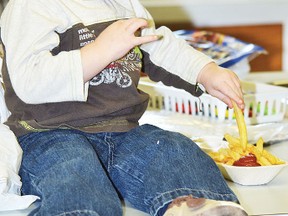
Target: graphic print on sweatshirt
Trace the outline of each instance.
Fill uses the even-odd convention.
[[[102,84],[102,83],[106,84],[110,84],[115,82],[118,86],[122,88],[126,88],[132,85],[132,80],[130,76],[129,77],[129,72],[131,72],[138,71],[141,66],[141,53],[138,47],[136,47],[130,51],[127,55],[122,58],[111,63],[100,73],[96,76],[90,81],[90,85],[96,86]]]
[[[122,58],[112,62],[97,75],[89,81],[90,86],[98,86],[102,84],[115,84],[121,88],[126,88],[132,85],[133,82],[131,76],[134,72],[138,73],[141,71],[142,63],[142,54],[139,47],[135,47],[135,48],[131,50]],[[63,33],[59,34],[60,41],[59,45],[52,50],[52,54],[56,55],[62,51],[68,51],[72,50],[79,49],[84,46],[94,42],[98,35],[108,26],[113,22],[106,22],[104,23],[98,23],[90,26],[86,26],[82,23],[77,24]]]

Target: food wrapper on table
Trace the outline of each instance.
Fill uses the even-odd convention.
[[[191,46],[209,56],[219,65],[223,67],[228,68],[234,71],[240,78],[244,78],[250,71],[250,67],[249,62],[256,57],[261,54],[265,54],[268,52],[263,48],[255,44],[251,43],[245,42],[234,37],[219,33],[212,32],[208,31],[194,30],[178,30],[173,33],[178,37],[185,39]]]

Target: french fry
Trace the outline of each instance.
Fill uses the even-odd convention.
[[[245,153],[245,151],[240,147],[242,146],[234,146],[230,149],[237,153],[241,155],[244,155]]]
[[[258,149],[258,147],[257,149],[254,145],[250,150],[251,153],[254,154],[257,159],[257,161],[260,161],[261,156],[262,158],[262,154]]]
[[[230,144],[228,145],[235,146],[240,145],[240,141],[239,138],[234,137],[231,135],[227,133],[224,135],[225,140]]]
[[[234,161],[235,160],[231,159],[229,160],[224,164],[231,165],[232,166],[234,162]]]
[[[231,158],[233,158],[234,161],[236,161],[240,159],[241,158],[241,154],[231,149],[230,150],[229,148],[228,153]]]
[[[256,146],[257,148],[260,152],[261,154],[263,151],[263,149],[264,141],[262,137],[260,137],[256,143]]]
[[[265,157],[261,156],[259,161],[257,162],[259,162],[261,166],[267,166],[272,165]]]
[[[212,159],[217,162],[221,162],[225,161],[226,155],[222,154],[218,152],[210,152],[209,154]]]
[[[281,160],[267,151],[268,150],[263,150],[262,156],[266,158],[271,164],[284,164],[285,162]]]
[[[246,125],[242,111],[234,101],[232,99],[232,102],[234,110],[237,126],[238,126],[239,134],[240,143],[243,149],[246,150],[248,140],[247,137],[247,130]]]

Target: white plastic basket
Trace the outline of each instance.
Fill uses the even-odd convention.
[[[172,87],[165,86],[161,82],[157,83],[153,82],[146,77],[142,77],[139,84],[139,88],[150,95],[150,99],[148,109],[157,110],[162,110],[181,113],[189,115],[202,117],[217,121],[234,121],[234,113],[233,109],[229,109],[226,104],[216,98],[204,93],[203,95],[198,98],[183,90]],[[247,82],[242,82],[242,88],[244,91],[244,100],[246,105],[244,111],[244,115],[246,124],[255,124],[273,122],[277,122],[283,120],[285,115],[288,96],[288,88],[279,87],[261,83]]]

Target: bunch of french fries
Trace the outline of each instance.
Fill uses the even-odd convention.
[[[242,110],[241,110],[233,100],[233,107],[239,134],[239,138],[233,136],[229,134],[225,134],[224,137],[228,143],[228,148],[222,148],[216,152],[210,152],[209,154],[215,162],[222,163],[229,165],[233,165],[235,161],[237,161],[241,158],[251,154],[255,155],[258,164],[262,166],[267,166],[271,165],[284,164],[285,162],[274,155],[270,153],[266,150],[263,147],[264,142],[262,137],[257,140],[256,145],[248,144],[247,129]]]

